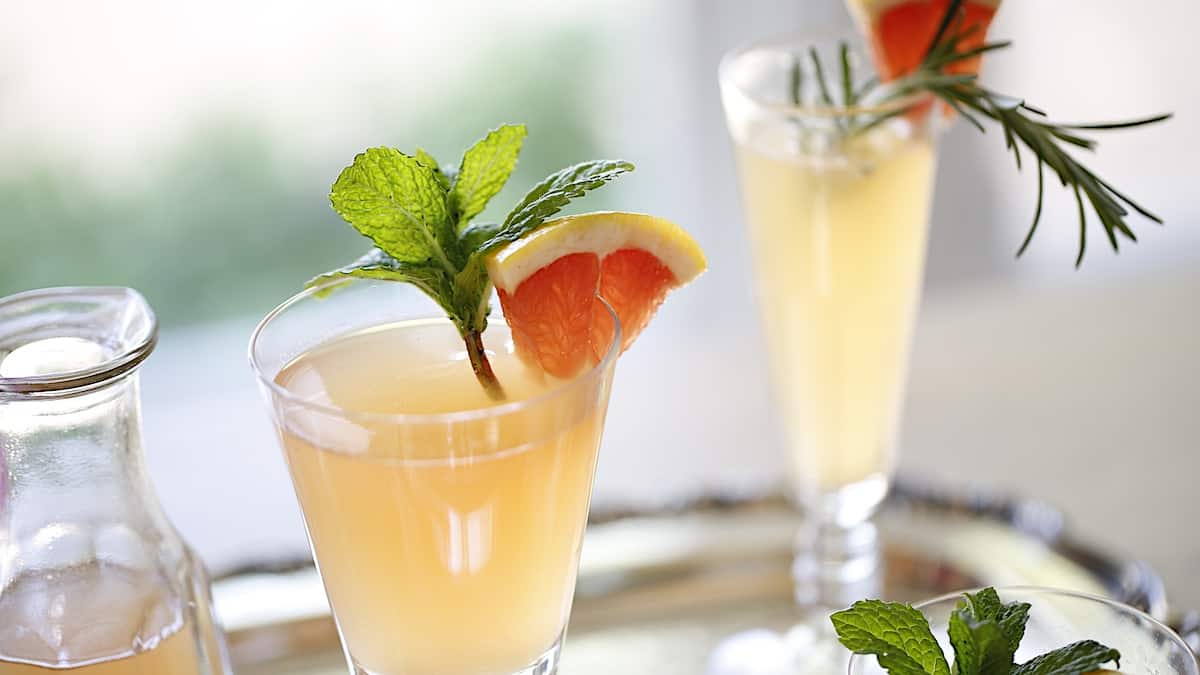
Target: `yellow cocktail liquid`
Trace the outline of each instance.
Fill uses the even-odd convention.
[[[738,139],[737,152],[743,198],[751,232],[758,291],[780,413],[789,435],[793,465],[803,489],[824,493],[885,475],[889,471],[904,387],[909,346],[922,280],[935,158],[931,140],[901,137],[886,125],[848,142],[816,152],[790,152],[779,138]]]
[[[514,354],[506,327],[494,323],[485,336],[493,366],[508,395],[509,407],[496,410],[471,371],[460,337],[445,320],[391,324],[335,340],[305,354],[283,369],[275,381],[305,400],[357,413],[343,415],[285,402],[279,413],[282,439],[321,575],[349,652],[358,667],[370,673],[459,675],[516,672],[541,656],[560,638],[569,610],[607,398],[607,381],[585,374],[582,381],[555,382],[528,368]],[[470,410],[455,418],[436,415]]]

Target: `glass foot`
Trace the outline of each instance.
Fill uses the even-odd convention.
[[[868,521],[848,528],[827,524],[806,525],[798,534],[795,556],[792,569],[796,602],[798,606],[823,618],[832,611],[843,608],[857,600],[869,597],[877,597],[881,586],[880,575],[881,568],[878,535],[874,524]]]
[[[561,635],[549,649],[527,666],[510,674],[511,675],[555,675],[559,664],[562,641]],[[362,667],[352,662],[351,675],[407,675],[403,673],[389,673],[373,671]]]

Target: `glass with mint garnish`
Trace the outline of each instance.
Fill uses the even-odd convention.
[[[1098,672],[1119,672],[1131,675],[1198,675],[1198,663],[1186,643],[1165,625],[1135,608],[1101,597],[1072,591],[1032,587],[1009,587],[947,595],[914,605],[866,599],[830,616],[841,643],[853,652],[847,675],[944,675],[1081,675]]]
[[[442,165],[425,152],[377,146],[356,155],[331,186],[330,206],[371,244],[360,259],[319,277],[264,318],[251,339],[250,356],[281,441],[319,571],[353,672],[362,675],[553,675],[571,606],[599,446],[617,357],[645,326],[665,295],[704,270],[703,252],[679,226],[646,214],[607,212],[553,218],[565,205],[634,168],[623,160],[589,161],[567,167],[534,184],[500,223],[477,218],[510,177],[526,135],[525,125],[506,124],[487,133],[453,165]]]
[[[370,241],[370,250],[358,261],[320,277],[265,318],[251,339],[251,360],[272,413],[323,582],[352,671],[365,675],[451,675],[553,673],[570,609],[596,459],[621,335],[619,320],[595,363],[569,380],[557,380],[529,367],[515,351],[511,326],[489,310],[494,291],[483,263],[488,251],[537,228],[565,203],[631,168],[623,163],[593,162],[565,169],[537,185],[502,224],[474,220],[509,177],[525,136],[524,125],[504,125],[483,136],[454,166],[441,166],[426,153],[379,147],[360,153],[331,186],[331,207]]]

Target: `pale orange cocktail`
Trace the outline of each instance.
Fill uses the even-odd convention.
[[[615,353],[574,378],[560,380],[528,366],[516,356],[506,325],[496,320],[485,334],[492,365],[508,396],[502,404],[491,400],[466,364],[462,340],[449,320],[427,318],[389,322],[339,335],[303,352],[272,375],[276,420],[314,553],[347,650],[361,673],[519,673],[532,664],[555,659],[570,607]]]

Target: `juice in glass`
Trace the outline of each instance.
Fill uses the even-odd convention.
[[[798,542],[794,570],[797,602],[808,607],[835,608],[873,591],[879,557],[876,532],[868,520],[886,495],[894,460],[911,338],[921,290],[936,159],[936,132],[942,117],[928,96],[837,103],[830,94],[814,55],[825,54],[825,63],[866,63],[851,37],[817,36],[804,39],[759,44],[728,54],[721,65],[722,98],[734,149],[776,405],[786,436],[794,492],[809,516]],[[863,86],[849,75],[840,88]]]
[[[754,255],[758,294],[781,415],[790,433],[792,461],[799,479],[818,491],[830,491],[865,481],[882,481],[890,468],[902,398],[910,339],[922,280],[935,159],[932,143],[926,139],[903,139],[884,127],[854,144],[826,154],[789,153],[784,143],[770,139],[770,128],[736,141],[740,184]]]
[[[272,336],[291,333],[290,312],[337,315],[342,293],[388,294],[396,284],[360,282],[322,302],[305,293],[264,322],[252,346],[275,411],[275,419],[316,560],[346,649],[358,672],[378,675],[552,672],[569,613],[618,337],[600,362],[574,378],[559,380],[528,366],[516,355],[508,328],[496,318],[483,336],[493,368],[507,395],[503,403],[492,400],[472,373],[458,330],[447,318],[397,318],[361,325],[304,346],[296,356],[273,355]]]

